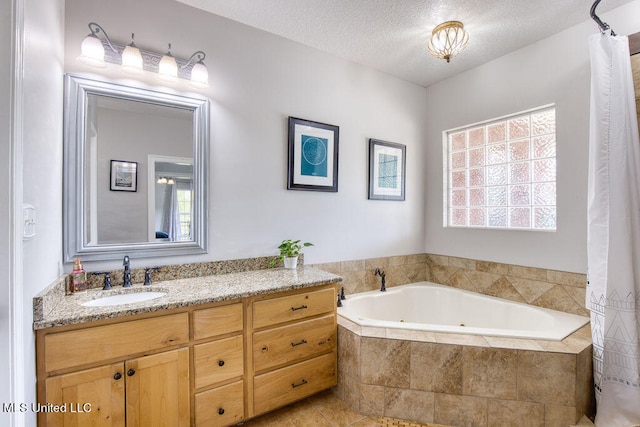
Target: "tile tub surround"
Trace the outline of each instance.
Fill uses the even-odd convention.
[[[588,325],[561,341],[528,340],[361,327],[339,316],[338,345],[338,385],[335,391],[352,409],[366,415],[402,418],[424,423],[478,426],[512,425],[555,426],[574,424],[584,415],[592,416],[595,410],[592,381],[592,351],[590,329]]]
[[[431,254],[406,255],[337,262],[313,265],[317,268],[340,275],[344,279],[340,286],[344,286],[346,295],[380,288],[380,278],[373,275],[375,268],[380,268],[386,272],[386,286],[390,287],[427,280],[436,283],[510,300],[588,317],[589,313],[585,306],[586,284],[586,275],[582,274],[469,259]]]
[[[86,292],[69,295],[61,294],[59,281],[35,297],[40,301],[48,301],[47,311],[43,308],[34,309],[34,318],[33,328],[37,330],[49,327],[81,323],[109,318],[113,318],[214,302],[235,300],[246,297],[297,289],[338,282],[342,280],[339,276],[310,267],[301,267],[293,270],[278,268],[188,278],[156,282],[148,287],[138,283],[126,289],[118,285],[111,290],[91,289]],[[155,291],[166,292],[165,296],[147,301],[125,305],[98,307],[87,307],[80,305],[88,300],[116,294],[143,291]],[[35,317],[41,313],[40,319]]]

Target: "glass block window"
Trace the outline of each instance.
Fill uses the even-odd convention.
[[[444,132],[445,226],[460,227],[555,231],[556,227],[556,164],[555,107],[547,106],[538,109]]]

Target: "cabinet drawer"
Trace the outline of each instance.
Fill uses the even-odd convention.
[[[255,416],[303,398],[335,385],[337,381],[336,370],[336,353],[330,353],[313,359],[257,376],[254,381],[254,406]]]
[[[198,310],[194,310],[193,317],[194,339],[196,340],[243,330],[243,316],[242,303],[224,306]]]
[[[243,375],[243,339],[242,334],[234,337],[228,338],[194,346],[195,387],[198,388]]]
[[[153,350],[188,343],[189,339],[188,313],[180,313],[161,317],[138,320],[45,335],[45,365],[47,371],[54,371],[84,364],[95,363],[116,358],[128,356]]]
[[[335,291],[332,287],[320,290],[303,292],[297,294],[255,302],[253,305],[253,327],[256,329],[289,321],[301,319],[333,311],[335,306]]]
[[[196,426],[214,426],[231,425],[241,421],[244,417],[244,409],[243,382],[239,381],[225,386],[195,394],[195,410]]]
[[[336,330],[335,315],[331,314],[318,318],[299,322],[289,325],[266,330],[254,334],[253,355],[255,371],[259,371],[323,353],[335,349],[336,345]]]

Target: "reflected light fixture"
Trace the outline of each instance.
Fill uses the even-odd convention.
[[[171,53],[171,43],[169,43],[167,52],[162,58],[158,66],[158,73],[161,79],[166,80],[172,81],[176,79],[178,75],[178,68],[177,63],[175,59]]]
[[[107,62],[123,66],[122,71],[133,74],[139,74],[145,71],[156,72],[162,80],[174,81],[178,78],[189,80],[191,85],[198,88],[208,88],[208,72],[204,62],[206,55],[203,51],[196,51],[187,61],[174,57],[171,53],[171,43],[167,53],[163,54],[138,49],[134,41],[134,34],[131,35],[131,43],[126,46],[112,43],[105,30],[96,23],[90,21],[89,26],[90,32],[83,41],[81,47],[81,54],[78,58],[79,61],[90,66],[104,68]]]
[[[131,39],[131,43],[125,47],[122,53],[122,71],[133,74],[141,74],[143,71],[143,59],[140,51],[135,45],[134,39],[134,35],[132,32]]]
[[[437,58],[446,59],[448,64],[452,57],[456,56],[467,46],[469,39],[469,35],[464,29],[464,25],[458,21],[447,21],[435,27],[428,44],[428,48],[431,54]]]

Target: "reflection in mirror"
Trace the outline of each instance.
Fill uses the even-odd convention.
[[[200,253],[206,252],[206,174],[208,143],[208,100],[171,94],[68,75],[65,81],[65,261],[81,256],[86,260],[119,258],[125,253],[140,257]],[[132,167],[123,173],[123,167]]]

